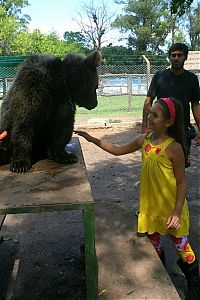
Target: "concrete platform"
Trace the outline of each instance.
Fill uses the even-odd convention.
[[[96,202],[96,246],[99,268],[99,295],[98,299],[123,300],[134,299],[150,299],[154,300],[159,299],[180,300],[178,293],[173,285],[169,276],[155,252],[154,248],[146,236],[142,237],[138,237],[136,233],[137,229],[137,218],[129,208],[123,207],[122,203],[116,203],[112,204],[108,203]]]

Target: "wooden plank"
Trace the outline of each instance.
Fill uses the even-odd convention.
[[[78,137],[71,140],[75,147],[73,147],[73,153],[77,155],[79,160],[78,163],[70,165],[64,165],[56,163],[50,160],[45,160],[37,162],[28,172],[21,174],[9,172],[9,166],[4,166],[0,167],[0,213],[25,213],[52,211],[57,211],[75,209],[83,209],[84,213],[85,242],[86,268],[86,280],[87,300],[95,300],[97,293],[97,267],[95,249],[94,202],[92,195],[91,188],[88,180],[83,157]]]
[[[85,238],[85,257],[86,277],[86,281],[87,299],[90,300],[94,300],[97,298],[98,288],[97,289],[98,283],[98,269],[96,253],[95,246],[95,228],[94,207],[92,207],[92,208],[88,206],[88,207],[84,209],[84,216]]]
[[[78,138],[74,138],[73,141],[75,144],[75,152],[78,156],[79,161],[77,163],[69,165],[65,165],[57,163],[51,160],[43,160],[36,163],[28,172],[20,174],[10,172],[9,166],[0,166],[0,213],[10,213],[31,212],[31,208],[33,212],[60,210],[66,210],[67,206],[71,206],[71,209],[76,206],[81,205],[92,204],[93,202],[91,187],[88,180],[81,150]]]

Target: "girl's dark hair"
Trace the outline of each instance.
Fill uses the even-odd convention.
[[[170,100],[174,103],[176,114],[176,116],[174,124],[168,128],[168,134],[173,138],[179,143],[181,144],[185,157],[187,156],[187,152],[186,141],[184,126],[183,115],[183,111],[182,104],[174,98],[171,98],[170,96]],[[161,98],[156,101],[158,103],[162,106],[163,110],[164,119],[167,120],[171,118],[170,112],[167,104]]]

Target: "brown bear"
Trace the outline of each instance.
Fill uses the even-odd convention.
[[[13,172],[25,172],[30,169],[33,163],[39,160],[47,157],[61,163],[72,163],[77,162],[77,158],[74,154],[66,152],[65,148],[71,139],[73,131],[75,114],[77,105],[90,110],[97,106],[97,97],[96,90],[98,87],[98,77],[97,68],[100,64],[101,58],[101,53],[97,50],[87,56],[73,53],[69,54],[62,60],[54,56],[42,55],[29,56],[20,66],[11,86],[8,92],[5,96],[1,107],[0,132],[4,131],[8,131],[8,136],[0,141],[0,164],[10,163],[10,170]]]

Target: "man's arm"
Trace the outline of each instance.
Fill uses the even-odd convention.
[[[197,138],[200,139],[200,104],[198,103],[193,103],[192,106],[192,112],[196,123],[198,128]]]
[[[143,114],[142,125],[142,129],[141,133],[146,133],[148,130],[148,118],[149,112],[151,108],[153,101],[154,98],[150,96],[147,96],[144,103],[143,108]]]

